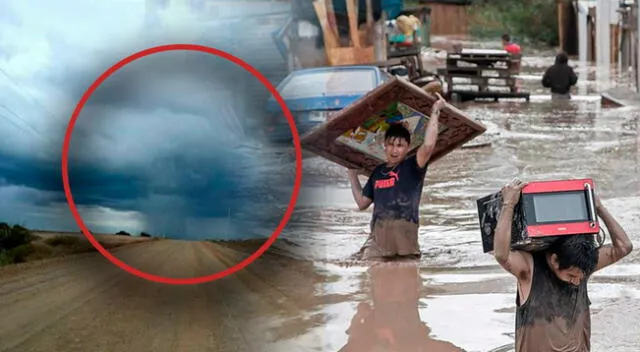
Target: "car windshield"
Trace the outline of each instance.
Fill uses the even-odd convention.
[[[301,73],[295,75],[281,88],[280,93],[283,98],[305,98],[327,96],[333,96],[359,94],[363,94],[375,88],[376,86],[376,76],[374,70],[337,70],[333,71],[328,71]]]

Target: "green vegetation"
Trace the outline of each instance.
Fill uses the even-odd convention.
[[[46,244],[52,247],[63,246],[77,246],[81,241],[80,237],[76,236],[62,235],[57,235],[59,236],[52,237],[45,240],[44,239],[45,244]]]
[[[12,227],[6,223],[0,223],[0,266],[13,263],[18,263],[26,261],[27,257],[35,251],[31,243],[33,241],[39,239],[27,229],[19,225],[15,225]]]
[[[479,38],[485,38],[489,37],[499,39],[502,34],[508,33],[520,43],[534,46],[542,44],[552,46],[559,45],[556,0],[526,0],[522,1],[506,0],[474,0],[472,5],[468,7],[468,13],[472,15],[470,22],[470,33]]]
[[[35,235],[28,229],[22,226],[18,225],[11,226],[6,223],[0,223],[0,266],[19,263],[47,258],[59,255],[81,253],[94,250],[90,243],[82,240],[80,236],[66,235],[58,235],[44,239]]]
[[[36,232],[40,235],[35,235],[32,231],[22,226],[18,225],[11,226],[6,223],[0,223],[0,266],[20,263],[62,256],[92,252],[96,250],[95,247],[80,234],[61,234],[51,233],[51,234]],[[117,247],[131,243],[126,241],[120,242],[99,241],[102,246],[108,249]],[[117,235],[124,235],[129,236],[131,235],[122,231]],[[156,238],[149,238],[152,240]]]

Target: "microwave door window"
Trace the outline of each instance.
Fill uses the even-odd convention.
[[[576,192],[569,192],[540,194],[536,194],[532,197],[535,216],[535,222],[539,224],[561,223],[589,221],[589,217],[588,206],[586,200],[585,193],[581,191]]]

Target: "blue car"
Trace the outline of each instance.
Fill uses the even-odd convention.
[[[296,126],[301,136],[316,126],[325,122],[330,113],[343,109],[367,93],[380,85],[391,76],[375,66],[334,66],[296,70],[291,73],[277,86],[277,90],[285,101],[295,120]],[[267,103],[268,120],[265,129],[265,133],[269,141],[276,143],[291,143],[292,135],[287,119],[279,105],[272,96]]]

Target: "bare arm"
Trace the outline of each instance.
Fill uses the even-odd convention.
[[[604,206],[600,202],[599,198],[596,199],[596,208],[599,216],[603,221],[610,234],[612,244],[602,246],[599,250],[599,259],[595,270],[597,271],[618,261],[630,254],[633,249],[633,245],[625,231]]]
[[[524,185],[520,183],[513,183],[503,188],[503,204],[495,231],[494,244],[494,256],[499,264],[507,271],[522,280],[528,279],[531,273],[532,263],[532,256],[527,252],[511,250],[511,244],[512,234],[511,232],[514,212],[514,208],[519,199],[521,189]]]
[[[440,111],[446,102],[438,93],[439,100],[434,104],[430,118],[426,128],[425,136],[423,144],[419,148],[416,154],[417,161],[419,168],[424,168],[430,159],[436,144],[438,136]]]
[[[371,205],[373,201],[369,198],[363,195],[363,189],[358,178],[357,171],[353,170],[349,170],[349,178],[351,186],[352,193],[357,205],[360,210],[365,210]]]

